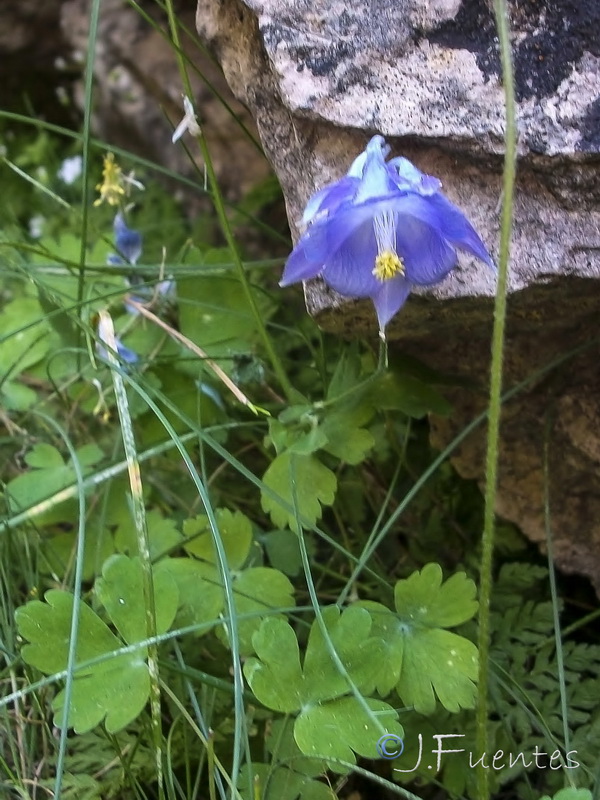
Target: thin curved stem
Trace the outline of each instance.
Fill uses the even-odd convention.
[[[487,731],[490,635],[490,607],[492,588],[492,564],[494,543],[495,507],[497,484],[502,383],[502,374],[510,248],[516,168],[517,127],[513,69],[512,64],[508,12],[506,0],[494,0],[494,11],[499,40],[506,109],[505,149],[503,181],[503,193],[497,289],[495,299],[487,441],[485,502],[480,573],[479,646],[479,666],[476,720],[476,748],[480,755],[487,751],[488,737]],[[489,800],[489,771],[480,765],[477,776],[478,800]]]

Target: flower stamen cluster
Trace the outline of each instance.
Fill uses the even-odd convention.
[[[387,281],[399,274],[405,275],[405,266],[395,250],[396,234],[396,221],[393,213],[388,211],[374,218],[374,233],[378,250],[372,274],[380,281]]]
[[[405,269],[402,261],[397,254],[389,250],[387,250],[377,255],[375,262],[375,266],[372,273],[377,279],[383,282],[391,279],[398,275],[405,275]]]
[[[125,194],[125,190],[123,185],[124,181],[121,168],[115,160],[114,154],[109,152],[104,157],[103,165],[102,182],[96,186],[96,190],[100,192],[100,197],[94,202],[94,206],[98,206],[105,201],[112,206],[119,205],[122,199]]]

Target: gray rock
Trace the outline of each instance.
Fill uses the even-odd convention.
[[[466,212],[493,254],[497,256],[504,124],[504,100],[491,2],[476,0],[359,0],[351,5],[335,0],[198,0],[197,28],[217,54],[231,88],[253,113],[264,146],[283,186],[293,233],[298,236],[302,209],[311,193],[340,176],[375,131],[386,135],[396,155],[406,155],[422,170],[442,179],[446,195]],[[517,0],[510,5],[519,120],[519,175],[515,205],[505,377],[507,387],[534,375],[528,386],[505,406],[498,513],[518,523],[534,541],[544,541],[542,455],[546,418],[550,415],[550,480],[556,560],[566,570],[588,575],[600,591],[600,382],[597,345],[553,371],[536,376],[537,369],[599,335],[600,287],[600,5],[596,0],[548,4]],[[486,405],[494,276],[483,266],[464,256],[459,267],[441,286],[413,295],[387,332],[390,338],[444,372],[461,373],[472,380],[476,390],[454,392],[455,412],[451,419],[434,421],[433,439],[441,448]],[[343,300],[317,280],[305,286],[308,308],[325,329],[376,337],[376,320],[369,303]],[[483,480],[484,438],[480,430],[455,455],[455,464],[464,475]]]
[[[148,14],[156,20],[154,28],[140,13],[120,0],[103,0],[100,11],[95,62],[95,84],[93,128],[95,135],[106,140],[108,146],[121,146],[195,180],[202,186],[202,160],[194,143],[189,149],[197,160],[195,165],[179,144],[173,146],[171,139],[173,128],[183,118],[182,84],[177,64],[169,37],[164,35],[166,18],[153,4],[146,4]],[[193,10],[179,1],[176,6],[181,29],[182,47],[188,58],[194,62],[195,69],[189,71],[194,94],[193,101],[206,137],[221,187],[228,199],[237,200],[269,174],[268,165],[217,95],[224,97],[240,120],[252,129],[252,121],[247,111],[231,95],[219,69],[193,38],[184,32],[194,30]],[[62,30],[73,57],[81,66],[87,54],[92,0],[63,0],[61,8]],[[74,95],[81,108],[84,102],[84,83],[81,77]],[[197,214],[200,193],[185,198]],[[186,136],[185,143],[190,145],[191,139]]]
[[[62,0],[51,0],[41,3],[37,0],[2,0],[0,15],[0,84],[2,88],[2,109],[26,114],[33,108],[38,117],[49,118],[60,124],[65,124],[68,119],[68,114],[57,112],[56,86],[69,82],[61,66],[66,45],[60,30],[60,8]]]

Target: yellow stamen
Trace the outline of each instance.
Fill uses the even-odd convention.
[[[405,268],[403,263],[399,256],[394,252],[390,250],[385,250],[378,254],[375,260],[375,266],[372,273],[377,279],[383,282],[389,280],[399,274],[404,276],[405,272]]]
[[[96,207],[106,200],[109,205],[119,205],[122,196],[126,193],[123,187],[123,177],[121,168],[116,162],[112,153],[108,153],[104,158],[103,167],[103,181],[95,187],[100,193],[100,197],[93,203]]]
[[[403,262],[396,252],[396,217],[388,210],[375,217],[373,221],[375,238],[377,246],[377,254],[372,274],[379,280],[383,282],[391,279],[398,275],[405,275],[405,267]]]

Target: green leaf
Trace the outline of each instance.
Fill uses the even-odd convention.
[[[272,757],[271,765],[252,763],[250,771],[247,764],[243,767],[238,786],[243,797],[255,800],[254,787],[249,791],[248,786],[257,786],[262,800],[283,800],[287,798],[294,800],[300,796],[306,800],[335,800],[335,796],[326,783],[313,780],[313,778],[324,773],[328,767],[324,760],[303,756],[294,738],[294,722],[290,717],[274,720],[267,730],[266,741],[267,748]]]
[[[307,527],[313,527],[321,516],[321,505],[330,505],[334,502],[337,481],[333,472],[325,466],[314,455],[302,456],[286,451],[277,456],[267,470],[263,478],[264,483],[292,507],[296,504],[299,516]],[[261,501],[263,510],[271,515],[274,525],[279,528],[288,526],[293,530],[297,530],[296,516],[293,511],[287,511],[269,494],[263,491]]]
[[[294,727],[295,740],[303,754],[331,759],[343,759],[354,763],[353,751],[369,757],[376,757],[376,743],[382,731],[402,733],[395,710],[381,701],[368,699],[366,709],[354,696],[348,697],[353,688],[332,656],[318,621],[313,622],[309,636],[303,670],[300,663],[299,646],[293,629],[285,620],[266,618],[252,639],[257,657],[248,659],[244,666],[245,677],[258,700],[271,709],[285,713],[300,712]],[[368,693],[376,683],[384,650],[384,642],[370,636],[371,620],[367,610],[354,606],[341,613],[337,607],[323,608],[323,620],[338,658],[356,689]]]
[[[553,799],[548,795],[544,795],[540,800],[592,800],[592,793],[587,789],[577,789],[573,787],[568,787],[560,790],[555,794]]]
[[[6,487],[6,493],[13,513],[17,513],[54,496],[63,489],[75,483],[76,477],[72,462],[66,463],[57,449],[43,442],[34,446],[24,459],[33,468],[10,481]],[[96,444],[84,446],[77,451],[78,461],[84,476],[90,474],[92,465],[104,456],[101,450]],[[64,504],[58,504],[59,508],[54,508],[36,520],[39,525],[63,519],[73,519],[66,513]]]
[[[327,442],[327,436],[319,425],[319,415],[313,406],[306,404],[288,406],[277,419],[271,418],[269,422],[269,436],[267,440],[273,444],[278,454],[286,450],[290,450],[301,455],[308,455],[323,447]]]
[[[165,518],[156,510],[147,511],[146,519],[151,560],[155,560],[179,545],[182,539],[181,535],[177,528],[174,520]],[[118,550],[128,554],[136,554],[138,550],[138,543],[137,534],[128,508],[126,519],[119,522],[115,535],[115,543]]]
[[[475,583],[462,572],[454,574],[442,585],[442,569],[437,563],[428,563],[423,569],[412,574],[408,579],[398,581],[395,587],[395,606],[401,618],[412,623],[444,628],[456,626],[465,622],[474,616],[478,608]]]
[[[232,512],[226,509],[217,509],[215,516],[230,570],[237,570],[241,568],[248,557],[252,542],[252,526],[250,521],[245,515],[238,511]],[[186,537],[197,537],[185,545],[185,550],[191,554],[210,563],[217,564],[217,557],[214,542],[208,519],[205,515],[200,515],[195,518],[186,520],[183,525],[183,532]]]
[[[38,443],[27,453],[24,460],[30,466],[36,468],[47,468],[51,469],[64,467],[65,463],[63,458],[59,451],[53,446],[47,443]]]
[[[118,631],[127,643],[132,643],[146,639],[146,612],[143,589],[143,568],[139,558],[129,558],[124,555],[113,555],[104,564],[101,577],[96,581],[95,592]],[[166,572],[161,572],[153,575],[156,617],[156,633],[160,634],[167,631],[174,620],[178,605],[179,594],[176,582],[173,577]]]
[[[131,653],[115,656],[75,673],[69,723],[79,733],[89,730],[104,720],[108,731],[116,732],[137,717],[147,702],[150,685],[145,648],[139,648]],[[63,671],[67,666],[74,597],[68,592],[50,591],[45,594],[46,602],[34,601],[17,610],[16,619],[20,635],[29,641],[22,649],[23,660],[46,674]],[[105,563],[102,577],[96,581],[96,591],[112,622],[128,644],[146,639],[146,621],[142,579],[142,568],[139,560],[116,554]],[[79,603],[80,618],[76,654],[77,664],[118,651],[124,645],[88,605]],[[153,576],[158,634],[167,631],[174,618],[178,600],[176,582],[167,573]],[[53,705],[59,727],[63,721],[64,690],[56,696]]]
[[[347,679],[334,662],[318,621],[312,624],[307,646],[303,672],[300,668],[298,644],[292,628],[280,619],[265,619],[252,639],[258,659],[249,659],[246,664],[248,682],[259,700],[274,710],[287,711],[299,710],[303,705],[322,702],[348,693],[352,690]],[[374,687],[379,669],[378,659],[383,655],[384,644],[381,640],[370,637],[371,619],[367,611],[356,606],[348,608],[340,615],[339,609],[334,606],[322,609],[323,618],[332,645],[351,680],[359,689],[368,692]]]
[[[369,714],[355,697],[344,697],[323,705],[316,705],[302,712],[297,719],[294,729],[294,734],[299,747],[302,752],[309,755],[355,763],[355,753],[368,758],[374,759],[379,757],[376,745],[382,735],[380,725],[386,733],[395,734],[401,739],[404,735],[403,727],[397,722],[397,713],[391,706],[380,700],[369,698],[365,699]],[[341,768],[332,763],[331,767],[338,770]],[[341,771],[347,771],[342,766]]]
[[[302,560],[300,547],[297,534],[287,528],[286,530],[273,531],[264,537],[263,543],[272,566],[288,575],[293,576],[298,575],[302,567]]]
[[[420,571],[397,583],[395,589],[395,600],[398,617],[396,635],[404,640],[402,668],[396,690],[407,705],[413,705],[418,712],[428,714],[434,712],[436,695],[447,710],[453,712],[474,706],[478,667],[477,648],[469,640],[441,629],[465,622],[476,613],[475,584],[462,573],[458,573],[443,584],[441,568],[436,564],[428,564]]]
[[[336,605],[322,609],[322,616],[334,648],[352,680],[360,690],[369,693],[373,690],[379,673],[379,669],[385,646],[382,640],[370,636],[372,624],[371,617],[367,611],[356,606],[345,609],[342,615]],[[304,696],[306,702],[319,702],[348,693],[350,689],[347,679],[337,668],[329,651],[321,626],[316,621],[311,625],[304,664]]]
[[[413,376],[388,370],[377,379],[370,392],[370,397],[376,408],[383,410],[398,410],[410,417],[421,418],[430,412],[446,416],[451,412],[452,407],[439,392],[430,385]]]
[[[430,715],[435,709],[435,694],[448,711],[457,712],[462,708],[474,708],[476,696],[476,683],[478,672],[478,652],[476,646],[470,641],[451,632],[439,629],[416,629],[405,633],[404,655],[400,679],[396,687],[398,693],[405,705],[414,707],[417,712]]]
[[[51,344],[48,326],[44,319],[44,313],[36,299],[26,297],[20,297],[5,305],[2,310],[2,338],[0,342],[0,375],[9,376],[13,379],[29,367],[38,362],[47,354]]]
[[[405,640],[403,636],[398,634],[398,619],[396,614],[382,604],[371,601],[360,601],[355,605],[367,610],[371,616],[372,622],[371,635],[377,637],[384,643],[385,653],[381,661],[381,669],[377,678],[376,689],[381,696],[387,696],[399,682],[402,668]]]
[[[6,491],[12,513],[17,513],[30,507],[45,499],[50,498],[61,490],[73,483],[75,479],[75,473],[71,466],[63,463],[61,467],[46,467],[39,469],[33,469],[20,475],[7,483]]]
[[[244,674],[253,692],[262,703],[271,709],[285,713],[297,711],[302,707],[304,692],[298,642],[291,626],[282,618],[266,618],[253,637],[253,647],[259,658],[249,658],[244,665]]]
[[[37,400],[38,395],[34,390],[29,387],[13,381],[7,380],[0,387],[0,405],[7,410],[22,411],[29,409]]]
[[[150,682],[143,649],[110,658],[75,673],[68,724],[78,733],[87,732],[104,720],[107,730],[112,733],[124,727],[136,718],[143,709],[149,697]],[[30,642],[22,647],[22,656],[25,662],[47,675],[64,670],[67,664],[71,619],[73,611],[73,597],[70,593],[52,590],[45,594],[45,602],[33,601],[15,611],[19,634]],[[75,662],[81,663],[116,651],[123,645],[88,605],[80,603],[80,622]],[[63,723],[64,689],[54,698],[53,707],[56,714],[55,724],[60,727]]]
[[[104,454],[101,448],[97,444],[91,443],[82,446],[76,450],[79,463],[83,467],[87,467],[92,466],[100,462],[104,458]]]
[[[361,365],[357,344],[353,343],[343,349],[340,357],[337,361],[335,369],[328,386],[327,393],[327,401],[334,401],[340,398],[346,399],[349,393],[351,394],[353,389],[360,385]]]
[[[267,615],[274,616],[273,609],[282,608],[289,608],[295,606],[294,593],[294,587],[286,576],[277,570],[266,567],[252,567],[246,569],[235,578],[233,587],[235,603],[238,620],[239,647],[242,656],[253,653],[252,638],[254,633],[260,626],[263,618]],[[222,628],[218,631],[224,640],[226,637],[226,630]],[[257,616],[244,619],[243,615],[253,613]]]
[[[298,747],[294,737],[294,719],[287,716],[283,718],[275,719],[267,730],[266,745],[274,763],[283,763],[295,771],[313,777],[317,776],[326,772],[327,766],[324,760],[304,756]]]
[[[255,323],[244,290],[239,281],[234,275],[219,276],[198,274],[191,280],[182,281],[178,284],[179,318],[181,332],[202,348],[210,349],[211,356],[228,355],[234,352],[247,352],[255,335]],[[255,295],[261,316],[266,320],[272,312],[275,306],[266,294],[257,292]],[[229,362],[225,367],[232,367]]]
[[[368,430],[357,426],[356,415],[332,411],[326,417],[320,429],[326,435],[326,443],[322,446],[325,450],[348,464],[354,465],[363,461],[374,444],[374,438]]]
[[[240,773],[238,785],[241,796],[246,800],[254,800],[259,797],[263,800],[315,800],[336,800],[336,796],[327,784],[320,782],[282,766],[274,766],[254,762],[250,765],[244,765]]]
[[[156,576],[166,573],[174,580],[177,586],[179,595],[179,603],[176,619],[176,627],[187,627],[193,625],[203,626],[197,635],[205,635],[215,625],[219,623],[219,616],[224,604],[222,588],[216,568],[212,565],[197,561],[190,558],[166,558],[159,562],[153,571]]]
[[[395,588],[396,614],[379,603],[364,601],[357,604],[371,614],[373,621],[372,635],[384,640],[386,652],[380,663],[385,665],[377,679],[377,691],[385,696],[395,687],[403,702],[423,715],[434,712],[437,697],[447,711],[456,712],[463,708],[472,708],[475,700],[475,683],[478,671],[477,648],[470,640],[443,629],[465,622],[475,614],[477,606],[474,596],[476,591],[474,583],[463,573],[457,573],[443,584],[441,568],[436,564],[429,564],[404,580],[398,581]]]

